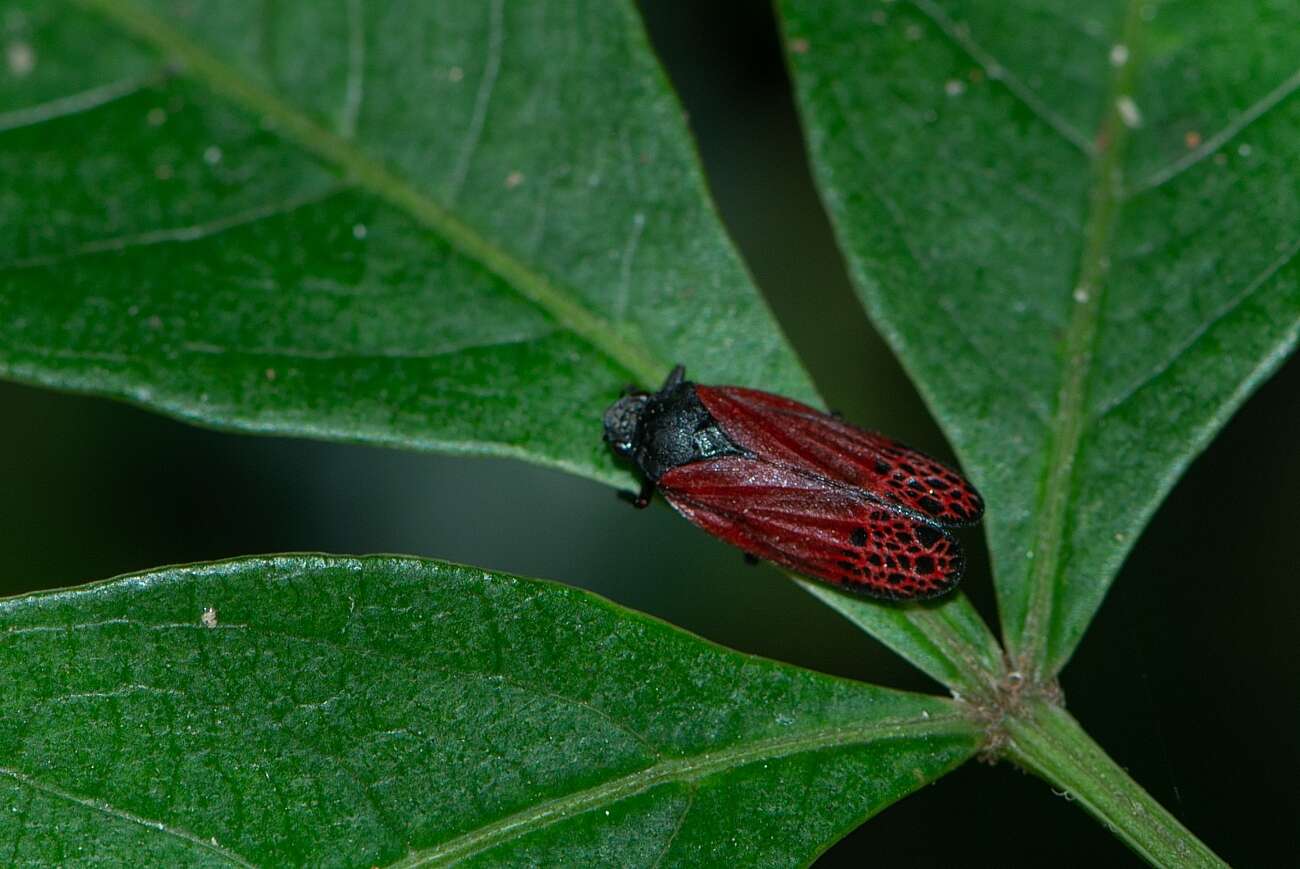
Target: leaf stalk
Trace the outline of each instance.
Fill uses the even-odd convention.
[[[1028,700],[1001,720],[999,755],[1048,782],[1052,787],[1078,803],[1149,864],[1160,867],[1227,867],[1226,863],[1178,821],[1106,754],[1064,709],[1044,698]]]

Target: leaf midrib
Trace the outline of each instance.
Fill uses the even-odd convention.
[[[610,805],[668,782],[695,782],[713,773],[764,760],[772,760],[807,752],[890,739],[901,739],[940,735],[975,736],[972,721],[960,715],[950,715],[860,723],[845,727],[815,729],[794,735],[752,742],[687,757],[661,761],[650,766],[586,789],[541,802],[428,849],[413,852],[390,866],[413,867],[455,862],[504,842],[602,805]]]
[[[658,382],[669,366],[615,327],[613,323],[580,304],[572,290],[559,286],[499,246],[351,142],[322,126],[268,90],[262,88],[166,22],[128,0],[72,0],[100,14],[132,37],[181,62],[181,73],[207,86],[210,90],[257,116],[265,117],[282,137],[338,169],[350,183],[388,203],[445,239],[453,247],[501,278],[509,287],[550,314],[560,326],[576,335],[645,384]]]
[[[1141,18],[1141,2],[1129,0],[1120,41],[1127,49],[1127,61],[1113,68],[1091,166],[1088,211],[1076,282],[1070,289],[1073,309],[1064,339],[1061,382],[1047,448],[1047,459],[1036,503],[1024,620],[1018,632],[1006,630],[1009,654],[1020,670],[1038,682],[1051,677],[1048,659],[1053,619],[1058,610],[1057,582],[1063,568],[1063,543],[1075,486],[1075,466],[1087,421],[1087,400],[1093,368],[1094,352],[1104,291],[1109,272],[1110,248],[1123,201],[1122,166],[1130,129],[1120,108],[1121,100],[1131,100]]]

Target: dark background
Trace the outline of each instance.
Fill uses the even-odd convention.
[[[277,551],[398,552],[437,557],[579,584],[732,647],[871,682],[924,691],[938,687],[771,570],[745,568],[736,553],[696,531],[664,507],[633,513],[597,484],[514,462],[446,458],[361,447],[212,433],[109,402],[0,384],[0,508],[1,594],[66,585],[167,564]],[[1132,554],[1063,680],[1070,708],[1109,753],[1224,858],[1237,865],[1279,865],[1300,847],[1296,733],[1300,733],[1296,522],[1300,515],[1300,367],[1294,359],[1254,396],[1173,491]],[[852,294],[810,178],[771,12],[765,3],[730,4],[645,0],[643,9],[656,48],[685,103],[720,210],[764,291],[829,402],[848,417],[950,460],[952,452]],[[882,813],[827,853],[818,865],[999,866],[1135,864],[1137,859],[1078,808],[1015,768],[972,764]],[[965,536],[975,555],[965,588],[990,621],[996,616],[983,541],[974,532]]]

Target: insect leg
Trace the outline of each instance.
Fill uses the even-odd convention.
[[[639,494],[626,490],[619,490],[616,495],[621,499],[629,502],[635,507],[639,509],[644,508],[648,506],[653,495],[655,487],[653,482],[649,480],[643,481]]]

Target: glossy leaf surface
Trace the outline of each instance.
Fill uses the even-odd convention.
[[[522,458],[628,486],[599,437],[601,411],[629,379],[655,386],[672,361],[703,382],[746,384],[815,402],[811,386],[750,282],[712,212],[682,119],[629,5],[620,3],[338,4],[322,7],[89,0],[79,5],[15,3],[12,45],[28,53],[22,72],[0,79],[0,171],[13,182],[1,209],[0,265],[0,374],[29,382],[112,395],[210,426]],[[914,662],[930,646],[885,638]],[[302,44],[311,44],[312,64],[300,63]]]
[[[816,174],[860,295],[919,386],[988,503],[987,521],[1006,641],[1018,663],[1050,677],[1068,660],[1135,538],[1181,471],[1247,395],[1293,349],[1300,326],[1300,175],[1300,69],[1300,7],[1290,3],[988,3],[924,0],[908,3],[790,0],[781,4],[789,53]]]
[[[681,114],[650,51],[630,2],[302,4],[88,0],[79,4],[30,0],[6,4],[11,69],[0,83],[0,344],[0,375],[29,382],[116,396],[190,420],[224,428],[516,456],[611,481],[627,482],[599,442],[599,414],[628,380],[655,386],[675,361],[706,380],[749,383],[811,399],[812,390],[744,271],[711,208]]]
[[[805,863],[861,820],[961,763],[977,749],[978,729],[945,700],[873,688],[734,653],[572,588],[435,562],[389,557],[284,556],[167,569],[78,589],[0,602],[0,844],[8,862],[372,865],[440,863],[462,858],[484,864],[757,865]]]

